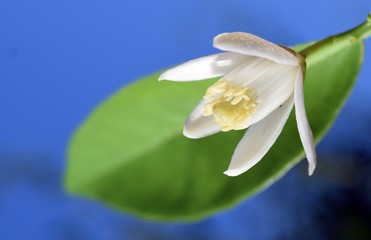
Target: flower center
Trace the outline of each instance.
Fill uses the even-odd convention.
[[[256,110],[257,104],[251,90],[241,86],[232,86],[228,84],[226,80],[220,80],[213,85],[207,89],[204,99],[215,99],[205,104],[204,109],[203,115],[208,116],[213,115],[216,121],[223,131],[236,130],[242,129],[246,128],[245,121],[252,117]]]

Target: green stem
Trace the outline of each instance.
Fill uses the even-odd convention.
[[[329,37],[317,42],[307,48],[300,51],[300,54],[305,58],[313,52],[317,51],[318,49],[328,45],[340,42],[348,43],[352,43],[363,40],[371,36],[371,13],[367,16],[367,20],[363,23],[359,25],[354,28],[342,33],[332,36]]]

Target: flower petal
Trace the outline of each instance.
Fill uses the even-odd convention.
[[[249,57],[241,54],[228,52],[223,52],[225,53],[221,53],[195,59],[179,65],[164,72],[159,78],[159,80],[186,81],[192,81],[199,80],[208,79],[225,75],[233,69],[249,59]]]
[[[280,134],[288,118],[293,106],[293,96],[292,96],[284,102],[281,107],[278,108],[265,118],[259,122],[253,125],[249,128],[240,142],[237,147],[234,153],[230,164],[228,170],[223,173],[229,176],[235,176],[239,175],[248,170],[261,160],[271,147],[274,143]]]
[[[226,51],[234,52],[251,56],[254,56],[263,58],[268,59],[281,64],[293,65],[297,66],[298,62],[297,58],[287,50],[275,44],[258,37],[252,34],[241,32],[233,32],[231,33],[224,33],[219,35],[214,38],[214,47]]]
[[[250,61],[243,64],[226,75],[222,79],[228,81],[232,85],[243,86],[250,90],[255,97],[257,102],[257,106],[256,111],[253,116],[244,123],[245,128],[263,119],[276,109],[293,94],[296,73],[300,67],[278,64],[272,61],[255,57],[256,61]]]
[[[315,144],[314,144],[312,132],[310,128],[306,114],[304,100],[304,91],[303,87],[304,83],[302,71],[298,71],[295,82],[295,89],[294,93],[295,99],[295,111],[297,124],[299,133],[307,158],[309,164],[308,171],[308,175],[312,175],[315,169],[316,165],[316,159]]]
[[[203,116],[204,107],[205,103],[209,100],[202,100],[195,108],[187,119],[184,125],[183,133],[186,137],[195,139],[205,137],[221,131],[221,127],[217,124],[212,115],[208,116]]]

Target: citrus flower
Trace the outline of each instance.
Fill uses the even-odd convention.
[[[316,154],[312,134],[305,111],[303,86],[305,73],[305,59],[293,50],[270,42],[249,33],[235,32],[220,34],[214,38],[214,46],[224,52],[189,61],[166,71],[160,76],[158,80],[169,80],[182,82],[208,79],[217,77],[221,77],[217,82],[208,88],[203,98],[187,119],[184,126],[184,135],[190,138],[201,138],[222,131],[248,129],[236,148],[228,169],[225,174],[231,176],[236,176],[248,170],[260,161],[269,150],[280,134],[294,105],[297,125],[299,133],[309,164],[309,175],[313,174],[316,164]]]

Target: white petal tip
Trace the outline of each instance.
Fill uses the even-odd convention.
[[[311,164],[308,169],[308,175],[311,176],[313,174],[316,167],[315,165],[311,166]]]
[[[185,128],[183,128],[183,135],[188,138],[193,139],[197,139],[200,138],[195,136]]]
[[[242,172],[240,170],[236,169],[229,169],[225,171],[224,170],[224,174],[228,176],[233,177],[240,175]]]
[[[166,75],[164,73],[160,75],[158,79],[158,81],[166,80],[164,75]]]
[[[165,71],[159,76],[158,81],[166,80],[171,81],[179,81],[177,74],[176,76],[176,71],[174,71],[174,68],[170,68],[172,69],[169,69]]]

